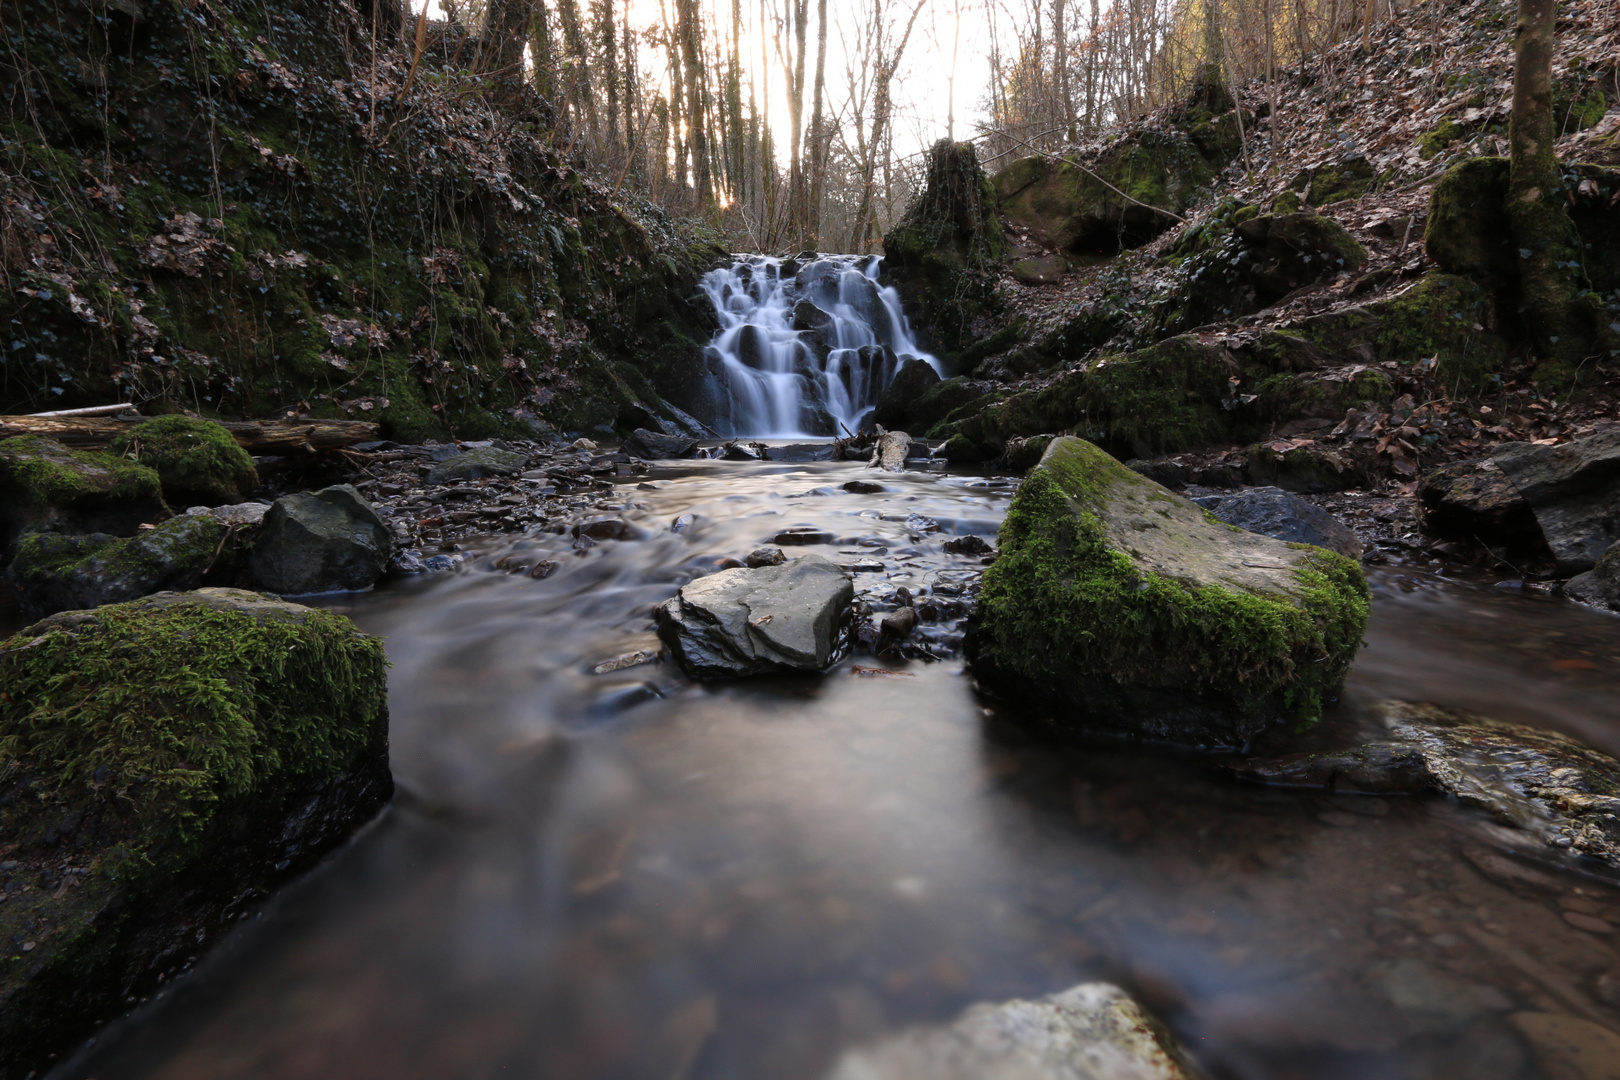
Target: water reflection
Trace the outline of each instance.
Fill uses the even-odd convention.
[[[984,1000],[1045,993],[1094,976],[1120,981],[1167,1018],[1216,1074],[1241,1078],[1545,1076],[1507,1015],[1551,1012],[1620,1028],[1601,979],[1617,963],[1610,939],[1577,930],[1562,916],[1571,902],[1620,917],[1620,899],[1602,882],[1568,876],[1557,892],[1516,893],[1481,875],[1468,855],[1486,849],[1480,821],[1438,800],[1333,797],[1232,785],[1200,762],[1046,742],[974,695],[959,663],[901,665],[895,677],[830,676],[695,687],[657,664],[591,676],[592,664],[649,642],[649,609],[708,560],[743,554],[789,525],[821,525],[840,539],[823,552],[885,549],[886,572],[917,587],[970,563],[940,550],[952,533],[992,533],[1010,491],[979,478],[918,473],[890,479],[882,496],[843,493],[858,466],[693,463],[626,492],[622,512],[649,536],[573,557],[561,536],[524,539],[563,567],[543,582],[484,570],[394,588],[347,604],[354,619],[389,640],[397,806],[358,842],[276,902],[186,982],[58,1072],[74,1078],[636,1078],[814,1080],[845,1045]],[[1329,728],[1356,726],[1359,703],[1394,694],[1540,720],[1613,742],[1620,622],[1475,586],[1380,578],[1369,647]],[[939,520],[943,532],[918,538],[904,524],[913,512]],[[698,520],[680,535],[666,525],[683,512]]]

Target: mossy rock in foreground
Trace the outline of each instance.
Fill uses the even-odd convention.
[[[111,454],[73,450],[50,438],[22,436],[0,441],[0,566],[10,560],[19,536],[35,532],[133,534],[140,524],[156,522],[169,516],[157,472]]]
[[[0,824],[14,868],[0,912],[0,1080],[21,1080],[195,960],[206,942],[280,880],[303,869],[376,813],[389,797],[385,662],[381,644],[338,615],[232,589],[203,589],[53,616],[0,643]]]
[[[1228,526],[1081,439],[1055,438],[1016,496],[1001,530],[998,557],[987,573],[968,649],[978,677],[988,689],[1039,708],[1062,729],[1207,748],[1239,746],[1274,724],[1312,722],[1343,679],[1360,644],[1370,597],[1359,565],[1320,548],[1277,541]]]
[[[252,459],[221,424],[184,415],[168,415],[146,421],[115,440],[110,451],[154,469],[161,479],[165,499],[177,509],[197,505],[213,506],[238,502],[259,483]]]

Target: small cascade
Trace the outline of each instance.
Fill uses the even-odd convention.
[[[939,362],[917,346],[895,289],[878,285],[879,257],[841,255],[801,260],[751,256],[705,275],[701,285],[713,304],[721,325],[708,350],[709,367],[723,382],[725,397],[716,426],[726,434],[762,437],[835,436],[855,432],[869,422],[878,398],[906,361],[918,356],[943,375]]]

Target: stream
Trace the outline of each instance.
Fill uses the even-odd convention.
[[[1097,977],[1120,983],[1167,1021],[1213,1077],[1250,1078],[1549,1078],[1506,1017],[1520,1011],[1572,1014],[1620,1029],[1616,939],[1572,926],[1566,909],[1620,916],[1620,895],[1609,883],[1553,866],[1554,890],[1514,891],[1478,870],[1478,856],[1512,840],[1490,822],[1443,799],[1334,796],[1237,784],[1201,760],[1050,741],[976,692],[960,658],[924,664],[858,654],[825,675],[698,686],[664,663],[592,675],[594,664],[654,644],[649,609],[724,556],[740,557],[790,526],[820,526],[839,539],[800,550],[885,564],[855,580],[875,600],[897,585],[948,597],[980,564],[942,551],[942,540],[971,532],[991,541],[1016,484],[990,475],[920,470],[881,476],[882,494],[848,494],[840,485],[876,475],[855,463],[746,463],[698,460],[654,465],[647,477],[620,480],[620,511],[644,536],[574,555],[568,537],[541,533],[479,543],[461,573],[391,581],[374,592],[330,601],[388,644],[396,802],[380,820],[241,925],[188,975],[53,1072],[61,1080],[326,1079],[817,1080],[845,1048],[919,1022],[945,1022],[971,1003],[1043,995]],[[1620,753],[1620,621],[1563,602],[1405,568],[1376,568],[1369,642],[1317,738],[1354,731],[1380,698],[1432,701],[1558,728]],[[500,571],[497,563],[550,557],[563,567],[544,581]],[[929,629],[943,653],[958,631],[943,623]],[[942,528],[921,536],[907,519],[920,513]]]

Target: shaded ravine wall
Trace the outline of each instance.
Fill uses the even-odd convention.
[[[94,0],[70,4],[22,0],[0,10],[0,319],[4,320],[0,413],[156,398],[221,417],[304,415],[374,419],[394,438],[598,431],[643,425],[674,416],[660,396],[684,406],[702,401],[701,350],[714,325],[695,281],[724,254],[711,239],[667,220],[570,167],[546,102],[524,87],[493,84],[466,71],[474,45],[436,23],[412,78],[412,49],[387,42],[372,57],[370,8],[311,0]]]

